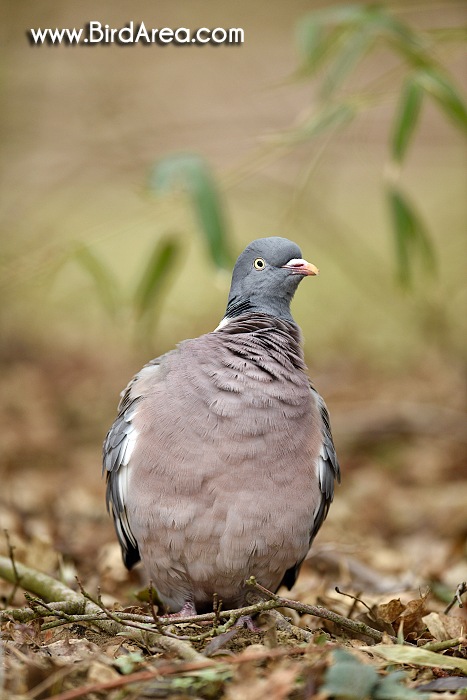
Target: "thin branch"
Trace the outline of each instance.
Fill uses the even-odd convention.
[[[74,616],[67,613],[61,608],[51,608],[49,604],[37,598],[31,596],[28,592],[24,592],[24,595],[30,606],[33,611],[37,611],[41,617],[44,617],[43,609],[50,615],[55,616],[60,618],[66,622],[75,622]]]
[[[460,582],[457,587],[453,598],[446,608],[444,612],[447,615],[457,602],[459,607],[463,608],[462,596],[467,590],[467,582]]]
[[[268,591],[257,583],[253,576],[245,582],[249,585],[258,590],[262,593],[270,596],[275,602],[279,604],[278,607],[293,609],[303,614],[309,614],[332,622],[340,627],[359,635],[364,635],[369,637],[376,642],[383,642],[383,635],[380,631],[376,630],[361,622],[351,620],[320,606],[315,606],[302,603],[278,596]],[[396,637],[390,637],[393,642],[397,643]]]
[[[296,637],[301,641],[306,642],[310,642],[313,638],[313,633],[289,622],[289,620],[277,610],[273,609],[267,613],[273,617],[277,629],[285,632]]]
[[[222,601],[219,600],[219,597],[217,593],[213,593],[213,609],[214,617],[213,621],[214,627],[218,627],[220,624],[220,620],[219,613],[221,612],[222,606]]]
[[[348,593],[341,591],[338,586],[335,586],[335,591],[340,595],[351,598],[354,602],[357,602],[362,604],[368,610],[371,615],[372,611],[370,607],[361,599]]]
[[[442,641],[432,641],[425,644],[419,647],[421,649],[436,652],[444,651],[453,647],[467,644],[467,638],[465,637],[456,638]]]
[[[4,529],[4,533],[6,541],[8,552],[9,557],[12,565],[14,576],[13,588],[7,600],[7,605],[11,604],[18,589],[21,584],[21,579],[18,573],[14,556],[14,551],[15,547],[11,543],[8,529]]]

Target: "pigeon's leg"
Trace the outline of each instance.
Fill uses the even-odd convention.
[[[168,614],[163,616],[164,617],[176,619],[177,618],[182,618],[193,617],[197,615],[197,612],[194,603],[191,601],[186,601],[182,607],[178,612]]]
[[[245,627],[249,630],[254,633],[260,633],[265,631],[259,627],[253,620],[252,615],[243,615],[239,617],[234,626],[240,628]]]

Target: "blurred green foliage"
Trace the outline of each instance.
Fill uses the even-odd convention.
[[[163,194],[175,188],[179,188],[188,193],[197,216],[200,230],[204,237],[209,255],[215,265],[220,268],[228,268],[233,264],[228,248],[225,218],[216,184],[209,167],[201,157],[193,154],[176,154],[163,159],[155,164],[150,173],[148,185],[150,190],[157,194]]]
[[[326,672],[324,685],[322,689],[328,696],[343,700],[360,700],[364,698],[371,700],[427,700],[428,694],[409,688],[402,684],[406,676],[405,672],[397,671],[389,673],[382,679],[373,667],[363,663],[346,651],[337,649],[333,654],[334,663]]]
[[[311,118],[286,134],[287,143],[299,143],[335,129],[345,127],[363,111],[374,107],[392,95],[394,68],[390,68],[387,76],[380,76],[377,82],[371,79],[357,91],[348,88],[345,83],[361,61],[371,61],[374,52],[382,47],[389,49],[402,64],[404,75],[388,145],[389,166],[386,170],[386,193],[395,244],[398,281],[404,286],[410,286],[414,261],[418,258],[430,273],[434,271],[435,257],[425,224],[400,184],[401,170],[416,132],[424,98],[432,98],[457,128],[467,135],[467,107],[466,100],[436,56],[438,46],[447,42],[465,42],[467,31],[456,27],[439,30],[416,30],[398,18],[386,6],[360,4],[329,8],[312,12],[299,23],[297,35],[302,61],[295,79],[317,81],[318,102],[313,108]]]
[[[151,334],[161,307],[160,300],[167,280],[178,259],[181,248],[180,232],[175,231],[172,235],[168,235],[158,241],[152,251],[149,251],[145,265],[142,269],[135,289],[126,294],[120,282],[112,273],[109,265],[87,246],[79,245],[72,253],[73,258],[91,277],[94,282],[97,295],[103,307],[114,319],[118,310],[123,311],[134,320],[138,334],[147,337]],[[160,160],[151,169],[148,180],[148,191],[160,196],[175,191],[182,195],[187,194],[195,211],[208,256],[216,267],[223,269],[230,267],[233,261],[229,251],[227,230],[224,214],[215,180],[208,166],[201,157],[193,154],[176,154]]]
[[[394,101],[394,90],[398,94],[391,129],[387,139],[388,149],[384,187],[394,242],[396,275],[401,287],[410,287],[416,262],[432,275],[435,271],[435,254],[428,227],[423,218],[423,206],[415,207],[401,182],[401,173],[419,125],[424,102],[429,98],[439,106],[447,119],[462,133],[467,134],[467,102],[449,73],[437,57],[437,49],[446,43],[463,44],[467,36],[467,31],[457,27],[429,30],[415,29],[401,20],[385,5],[347,4],[314,11],[302,18],[297,28],[297,42],[300,54],[300,64],[291,81],[311,82],[313,89],[313,101],[308,115],[301,122],[269,139],[269,147],[283,152],[301,148],[305,143],[316,142],[326,147],[336,133],[346,128],[364,112],[388,100]],[[217,182],[206,162],[198,154],[176,153],[156,162],[149,173],[148,191],[158,196],[188,196],[209,257],[216,268],[229,268],[232,264],[226,220]],[[102,305],[113,316],[118,304],[127,306],[138,326],[148,331],[152,330],[158,301],[169,271],[175,265],[180,247],[181,232],[174,228],[149,254],[136,288],[126,299],[109,269],[89,248],[81,247],[74,252],[75,259],[93,278]],[[387,73],[375,79],[370,69],[359,76],[358,88],[354,88],[352,80],[360,64],[372,62],[376,51],[383,47],[389,51],[396,62],[390,61]]]

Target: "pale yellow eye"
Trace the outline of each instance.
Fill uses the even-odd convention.
[[[254,264],[255,269],[260,270],[264,268],[266,264],[264,259],[260,258],[256,258],[258,259],[255,259],[253,264]]]

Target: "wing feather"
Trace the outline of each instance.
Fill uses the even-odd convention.
[[[321,498],[312,515],[312,525],[310,531],[310,546],[327,516],[334,494],[335,481],[340,482],[340,469],[333,441],[328,410],[324,400],[310,383],[311,390],[315,398],[321,420],[321,430],[322,442],[317,467],[317,473]],[[290,590],[296,581],[303,559],[293,567],[287,570],[281,583]]]
[[[159,368],[161,358],[157,358],[144,367],[130,382],[121,395],[117,418],[107,434],[103,448],[103,471],[106,475],[107,482],[106,499],[108,512],[113,516],[116,533],[122,549],[122,554],[125,566],[129,569],[140,560],[138,544],[132,532],[126,507],[126,501],[129,480],[134,466],[131,459],[138,437],[138,433],[133,423],[133,418],[138,411],[147,391],[148,385],[158,380]]]

